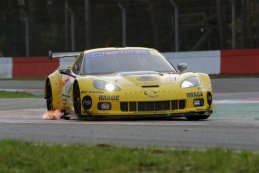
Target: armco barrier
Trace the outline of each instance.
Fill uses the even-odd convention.
[[[188,71],[202,72],[210,74],[248,74],[259,73],[259,49],[253,49],[251,50],[235,50],[213,51],[203,51],[181,52],[171,52],[163,53],[164,56],[175,65],[183,62],[188,64]],[[46,77],[51,73],[60,65],[69,65],[75,60],[72,58],[66,58],[50,60],[46,57],[31,57],[29,58],[0,58],[0,78],[15,78]]]
[[[251,50],[225,50],[221,51],[221,74],[250,74],[259,73],[259,49],[253,49]]]
[[[179,52],[175,53],[173,52],[163,53],[164,56],[175,65],[179,64],[180,63],[187,63],[188,67],[188,71],[205,72],[203,73],[214,74],[219,74],[220,72],[220,51],[198,51],[194,52]],[[64,58],[60,59],[60,65],[69,65],[75,60],[72,58]]]
[[[13,58],[7,57],[2,58],[1,56],[0,61],[0,78],[12,78],[13,60]]]
[[[65,57],[60,59],[59,58],[59,62],[60,66],[68,66],[72,64],[75,60],[75,58],[69,57]]]
[[[168,60],[172,62],[172,64],[176,65],[180,63],[186,63],[188,66],[188,71],[201,72],[209,74],[220,74],[220,51],[192,51],[190,52],[177,52],[173,53],[171,52],[167,53],[163,53],[163,54]]]
[[[13,78],[17,78],[34,77],[45,77],[47,76],[55,70],[59,65],[59,59],[49,60],[48,57],[31,57],[29,58],[13,58]]]

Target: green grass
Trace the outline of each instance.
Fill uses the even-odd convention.
[[[31,93],[25,92],[14,92],[4,91],[0,91],[0,98],[34,98],[39,97]]]
[[[181,173],[185,172],[196,173],[259,173],[259,154],[246,151],[238,151],[219,149],[209,149],[204,151],[190,150],[182,150],[178,149],[174,150],[155,148],[129,148],[117,147],[106,145],[97,145],[93,146],[70,144],[72,145],[53,145],[39,144],[10,140],[0,141],[0,173],[32,173],[36,172],[47,173],[93,173],[97,172],[118,173],[138,173],[149,172],[154,173],[158,172],[165,173]]]

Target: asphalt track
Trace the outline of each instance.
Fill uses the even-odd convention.
[[[142,147],[151,146],[155,146],[179,148],[199,148],[201,149],[213,147],[218,147],[234,149],[238,149],[259,150],[259,144],[259,78],[226,78],[222,79],[212,79],[212,83],[214,90],[214,103],[215,107],[213,115],[207,120],[199,121],[187,121],[181,118],[169,119],[116,119],[85,121],[76,121],[72,115],[71,120],[45,120],[41,117],[46,110],[44,99],[0,99],[0,139],[22,139],[36,142],[59,143],[112,144],[121,146],[138,146]],[[0,80],[0,90],[11,89],[19,89],[34,92],[42,92],[44,81],[6,81]]]

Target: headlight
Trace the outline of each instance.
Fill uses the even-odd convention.
[[[182,82],[181,87],[182,88],[186,88],[195,87],[200,85],[200,82],[198,78],[196,77],[191,77],[186,79]]]
[[[111,91],[119,91],[120,89],[119,87],[111,83],[104,81],[99,80],[95,80],[94,82],[93,80],[93,86],[97,89]]]

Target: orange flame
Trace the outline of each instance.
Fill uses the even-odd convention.
[[[44,113],[43,115],[43,119],[53,120],[57,120],[60,119],[60,118],[62,115],[61,111],[58,109],[54,110],[52,110]]]

